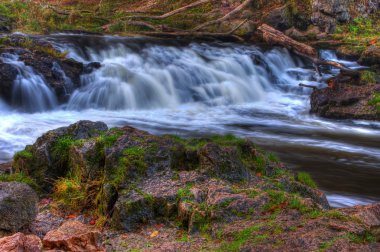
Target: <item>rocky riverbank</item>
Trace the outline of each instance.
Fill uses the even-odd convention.
[[[129,127],[109,129],[101,122],[82,121],[72,125],[48,132],[39,138],[35,143],[15,155],[13,163],[3,167],[4,174],[0,176],[2,181],[19,181],[28,183],[40,196],[39,202],[30,200],[30,187],[12,182],[2,182],[0,189],[0,214],[9,216],[0,221],[0,227],[4,232],[0,242],[0,249],[10,251],[18,247],[30,251],[54,250],[77,251],[183,251],[206,250],[231,251],[285,251],[346,250],[377,251],[380,247],[378,232],[379,220],[379,205],[331,210],[323,193],[317,189],[309,175],[301,173],[294,176],[274,155],[263,152],[250,141],[229,135],[204,138],[181,139],[175,136],[157,136]],[[33,206],[24,204],[21,197],[27,197]]]

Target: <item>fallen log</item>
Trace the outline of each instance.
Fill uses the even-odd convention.
[[[299,85],[300,87],[313,88],[311,89],[315,90],[318,88],[316,86],[304,84],[302,83],[300,83]]]
[[[335,68],[339,69],[348,73],[356,73],[359,71],[350,69],[343,65],[337,62],[328,60],[320,59],[318,53],[316,49],[310,46],[303,43],[297,41],[287,36],[283,33],[266,24],[263,24],[257,29],[262,32],[262,35],[265,42],[272,45],[280,45],[285,47],[291,50],[295,53],[299,55],[307,58],[311,60],[316,67],[316,70],[320,75],[319,66],[331,66]]]

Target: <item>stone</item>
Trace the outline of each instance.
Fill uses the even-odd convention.
[[[218,177],[229,181],[236,182],[244,180],[248,180],[250,177],[250,173],[247,167],[239,160],[236,148],[230,147],[223,147],[218,145],[214,143],[208,143],[199,150],[199,154],[200,166],[204,173],[214,177]]]
[[[380,47],[379,47],[375,45],[371,45],[373,46],[369,46],[362,54],[358,62],[360,64],[368,66],[376,65],[380,65]]]
[[[34,235],[26,235],[22,233],[17,233],[13,235],[1,238],[0,239],[0,251],[9,252],[41,252],[42,250],[42,243],[39,237]]]
[[[376,241],[380,241],[380,203],[374,203],[376,204],[372,204],[364,206],[355,206],[357,207],[343,209],[342,211],[349,214],[354,217],[360,220],[375,237]]]
[[[0,230],[2,230],[14,232],[18,231],[22,228],[27,226],[36,218],[38,209],[38,199],[37,195],[30,186],[21,183],[15,182],[5,182],[0,184]]]
[[[284,31],[288,29],[292,26],[291,14],[290,16],[287,4],[283,6],[278,8],[273,9],[264,19],[264,23],[265,23],[273,27],[278,30],[283,31]]]
[[[375,106],[370,105],[370,101],[372,98],[374,93],[380,92],[380,84],[371,84],[361,85],[360,77],[358,78],[354,78],[340,75],[331,80],[334,84],[334,88],[327,88],[315,90],[313,92],[310,99],[311,105],[311,113],[316,114],[322,117],[336,119],[352,119],[375,120],[380,120],[380,115]]]
[[[55,250],[74,251],[78,252],[93,251],[105,251],[105,249],[100,246],[101,242],[101,238],[100,233],[96,228],[81,223],[77,221],[66,221],[62,226],[57,229],[48,232],[43,239],[44,249],[49,250]]]
[[[30,227],[30,231],[34,234],[42,238],[50,231],[59,228],[59,227],[65,220],[65,219],[59,216],[53,214],[49,211],[43,211],[39,213],[38,214],[35,220],[31,223]]]
[[[60,177],[64,177],[69,169],[69,157],[68,153],[56,153],[55,149],[58,142],[63,138],[70,139],[67,141],[74,141],[98,136],[103,132],[107,131],[108,128],[106,124],[102,122],[80,121],[67,127],[58,128],[58,129],[50,131],[39,137],[34,145],[25,147],[25,150],[31,153],[32,158],[30,160],[24,157],[15,157],[13,164],[14,168],[28,174],[35,179],[38,184],[44,189],[49,190],[51,189],[51,184],[47,181],[52,181]],[[68,148],[60,151],[65,152],[65,151],[69,152],[72,146],[68,145],[59,148]]]

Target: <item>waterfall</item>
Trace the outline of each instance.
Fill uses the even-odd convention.
[[[308,79],[313,79],[313,72],[301,71],[299,67],[303,65],[301,61],[293,59],[286,49],[275,49],[265,53],[254,47],[240,47],[232,48],[214,47],[202,44],[192,44],[188,47],[150,46],[137,51],[124,44],[120,43],[97,51],[90,49],[84,53],[71,55],[78,60],[85,62],[97,61],[101,63],[102,67],[90,74],[82,76],[82,87],[74,92],[66,107],[71,110],[79,110],[92,108],[110,110],[130,110],[165,108],[172,108],[181,104],[200,103],[212,106],[234,104],[240,104],[265,100],[267,90],[290,86],[298,88],[299,77],[287,69],[309,75]],[[281,84],[282,87],[277,87],[273,84]]]
[[[18,71],[18,75],[14,81],[12,93],[12,105],[17,107],[26,112],[40,112],[44,111],[49,110],[57,106],[58,102],[54,93],[47,85],[42,77],[35,72],[32,67],[26,66],[23,62],[19,60],[17,55],[7,53],[3,53],[0,58],[4,63],[12,65]]]

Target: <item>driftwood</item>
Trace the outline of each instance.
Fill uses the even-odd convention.
[[[245,0],[245,1],[233,10],[222,17],[216,20],[210,21],[198,26],[193,29],[193,31],[198,31],[202,29],[215,24],[219,24],[231,18],[239,13],[249,6],[253,1],[254,0]]]
[[[196,2],[190,4],[174,10],[158,16],[142,16],[144,15],[138,16],[129,16],[125,18],[127,19],[144,19],[144,18],[148,19],[152,19],[161,20],[177,14],[182,12],[196,7],[203,4],[210,2],[212,0],[200,0]]]
[[[304,84],[302,83],[300,83],[299,85],[300,87],[313,88],[311,89],[315,90],[318,88],[316,86]]]
[[[280,45],[292,50],[294,52],[299,55],[307,58],[311,60],[316,67],[316,70],[320,75],[319,66],[331,66],[346,72],[346,73],[350,73],[354,74],[358,72],[358,71],[350,69],[343,65],[337,62],[321,59],[319,58],[318,53],[316,49],[310,46],[300,42],[294,40],[283,33],[266,24],[263,24],[257,29],[262,32],[263,40],[269,44],[276,45]]]

